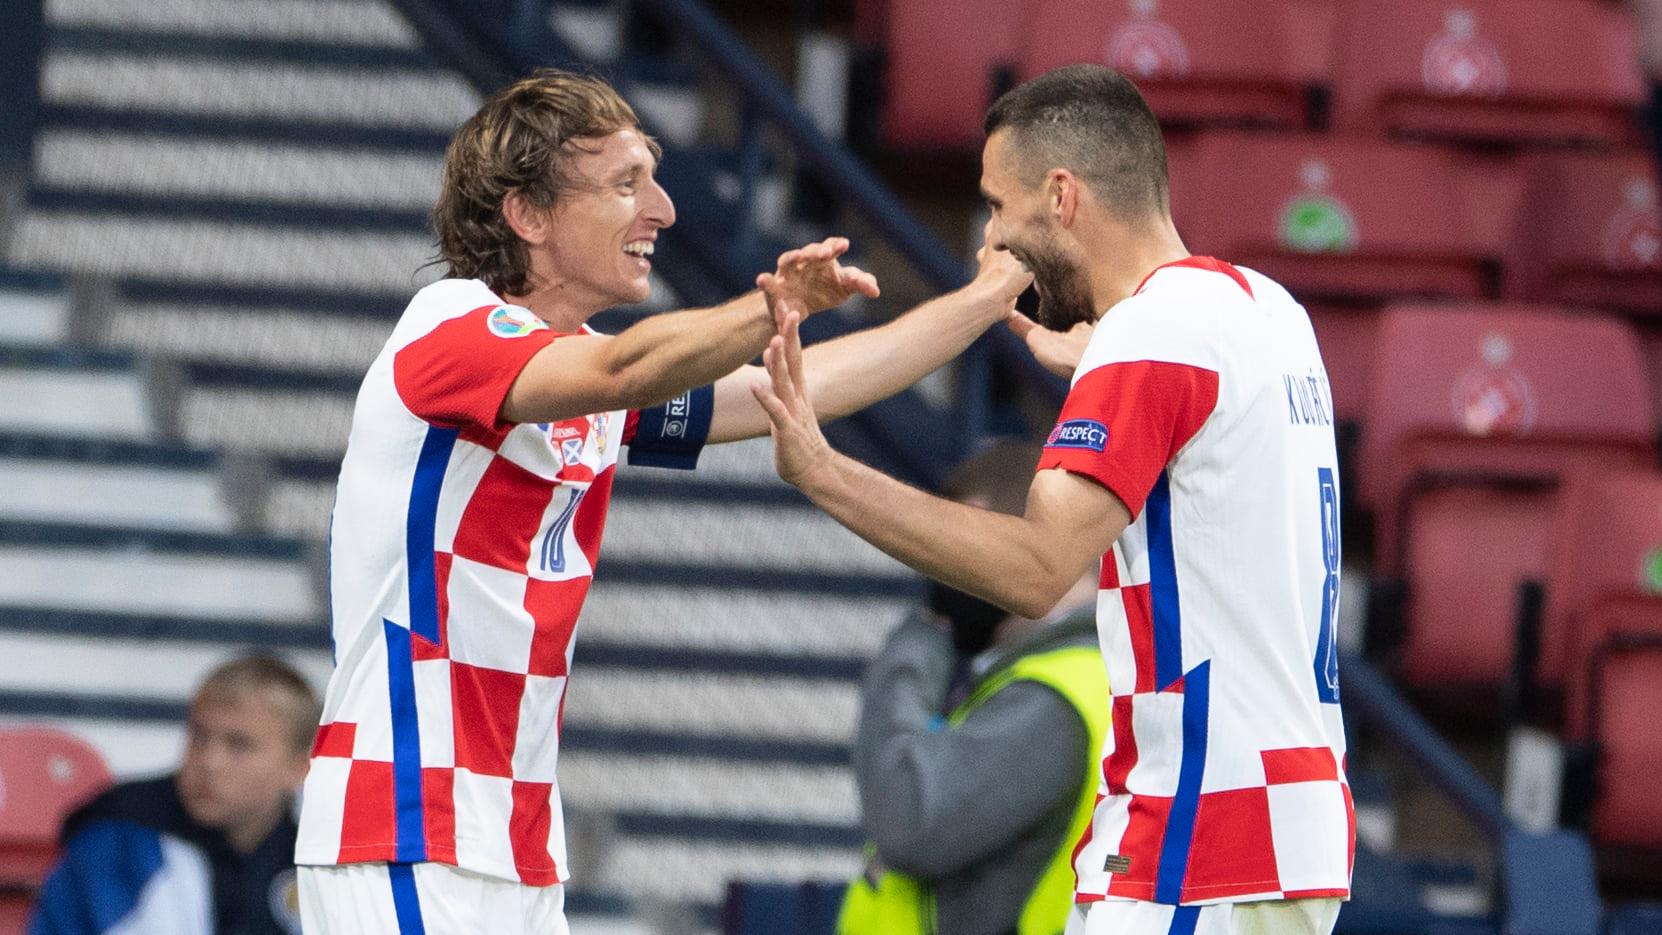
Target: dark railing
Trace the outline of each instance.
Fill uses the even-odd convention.
[[[6,100],[6,118],[0,121],[0,177],[10,170],[21,174],[27,171],[39,112],[39,65],[44,33],[43,0],[22,0],[9,6],[4,29],[0,29],[0,100]]]
[[[1373,666],[1359,656],[1347,655],[1342,662],[1344,702],[1349,713],[1362,718],[1419,768],[1426,780],[1443,793],[1471,820],[1498,851],[1501,870],[1502,930],[1506,935],[1598,935],[1602,913],[1591,850],[1584,836],[1570,831],[1531,832],[1518,827],[1507,815],[1499,795],[1410,705]]]

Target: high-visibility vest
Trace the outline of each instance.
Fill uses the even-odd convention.
[[[1023,656],[988,678],[948,716],[947,729],[953,729],[1000,690],[1017,681],[1034,681],[1054,689],[1079,713],[1087,732],[1079,794],[1070,824],[1024,905],[1015,930],[1020,935],[1058,935],[1064,930],[1074,895],[1073,849],[1094,815],[1099,777],[1099,757],[1109,725],[1108,688],[1104,663],[1097,647],[1072,645]],[[874,886],[863,874],[850,883],[838,922],[838,935],[933,935],[936,931],[935,899],[928,884],[891,869],[880,876]],[[874,849],[867,845],[868,858]]]

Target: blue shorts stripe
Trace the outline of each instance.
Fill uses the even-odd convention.
[[[410,630],[435,644],[439,642],[438,608],[434,562],[434,530],[441,488],[458,432],[453,429],[429,428],[420,451],[412,484],[406,520],[406,557],[410,622]]]
[[[1174,905],[1180,902],[1194,830],[1205,764],[1208,739],[1210,660],[1197,666],[1185,676],[1182,713],[1183,743],[1177,789],[1169,813],[1161,846],[1155,893],[1155,902]]]
[[[396,845],[395,858],[403,863],[427,860],[424,834],[423,801],[419,724],[413,676],[412,641],[411,632],[387,619],[383,622],[388,660],[388,682],[392,731]]]
[[[1183,660],[1180,607],[1174,555],[1169,475],[1163,471],[1157,479],[1145,503],[1152,623],[1154,646],[1155,691],[1164,691],[1183,676]]]
[[[1176,906],[1174,910],[1171,924],[1168,930],[1168,935],[1194,935],[1202,907],[1196,906]]]
[[[393,863],[387,865],[391,887],[399,935],[426,935],[416,885],[413,874],[413,867],[409,864]]]

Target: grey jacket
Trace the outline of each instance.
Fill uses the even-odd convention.
[[[945,703],[954,664],[950,635],[920,612],[899,625],[867,672],[853,760],[865,834],[875,845],[880,866],[867,869],[874,876],[887,866],[932,884],[936,896],[938,929],[944,935],[1002,935],[1013,932],[1026,898],[1059,846],[1078,800],[1088,734],[1085,725],[1066,699],[1047,686],[1021,680],[996,693],[953,730],[945,730]],[[1097,645],[1089,613],[1047,626],[1029,640],[1001,652],[981,674],[982,679],[1023,655],[1064,645]]]

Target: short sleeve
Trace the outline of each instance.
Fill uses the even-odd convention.
[[[1171,459],[1200,429],[1217,405],[1218,372],[1193,365],[1147,360],[1103,364],[1080,376],[1065,400],[1057,423],[1047,441],[1037,469],[1059,468],[1095,479],[1121,499],[1135,519],[1159,476]]]
[[[624,443],[629,446],[628,464],[633,465],[685,469],[693,469],[708,436],[713,412],[714,385],[706,385],[686,392],[661,405],[629,412],[624,433]]]
[[[486,305],[444,321],[394,354],[393,374],[398,395],[411,412],[429,423],[453,427],[476,426],[492,429],[500,427],[500,408],[515,379],[534,355],[560,336],[529,310],[509,305]]]

